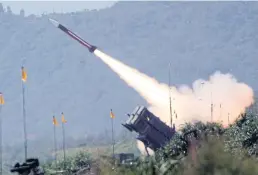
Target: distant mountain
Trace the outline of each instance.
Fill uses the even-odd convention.
[[[49,16],[56,19],[108,54],[162,82],[167,82],[168,63],[172,62],[172,81],[175,85],[182,84],[190,84],[198,78],[206,78],[216,71],[230,72],[240,80],[250,85],[254,90],[258,90],[257,79],[258,71],[257,67],[258,43],[257,29],[258,25],[258,2],[120,2],[107,9],[65,14],[53,14],[36,17],[32,15],[28,17],[14,15],[9,12],[0,12],[0,89],[4,94],[6,102],[2,112],[4,127],[4,143],[15,143],[23,139],[21,82],[20,77],[20,68],[23,63],[28,73],[28,81],[26,85],[26,105],[29,139],[43,138],[52,139],[53,128],[52,123],[52,115],[58,116],[59,122],[63,111],[68,121],[67,126],[67,134],[71,137],[82,137],[88,134],[96,134],[110,129],[109,111],[111,107],[116,115],[115,124],[117,132],[121,130],[121,122],[127,120],[125,114],[132,111],[137,104],[147,105],[145,101],[132,89],[127,86],[124,82],[103,63],[86,49],[54,27],[48,20]],[[58,131],[58,138],[61,139],[61,127]]]

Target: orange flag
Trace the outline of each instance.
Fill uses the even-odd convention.
[[[53,125],[57,126],[58,124],[58,123],[56,119],[54,115],[53,118]]]
[[[0,92],[0,105],[3,105],[5,102],[3,96],[2,92],[1,94]]]
[[[112,111],[112,108],[110,112],[110,116],[113,120],[115,117],[115,116]]]
[[[61,118],[62,122],[62,123],[66,123],[67,121],[66,122],[63,112],[62,115],[62,120]]]
[[[27,81],[27,74],[23,66],[22,69],[22,81],[25,82]]]

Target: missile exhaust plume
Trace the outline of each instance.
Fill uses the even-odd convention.
[[[202,121],[203,122],[210,122],[212,117],[213,122],[217,122],[222,123],[224,127],[235,121],[239,115],[245,111],[246,107],[250,106],[253,102],[253,90],[248,85],[238,82],[231,74],[221,74],[220,72],[216,72],[207,80],[200,79],[195,81],[191,87],[184,85],[178,88],[172,86],[171,89],[172,104],[173,110],[173,120],[177,128],[186,122]],[[169,109],[169,85],[160,83],[156,80],[142,73],[135,69],[130,67],[111,57],[97,49],[93,53],[112,69],[123,80],[131,87],[135,89],[148,103],[150,105],[149,110],[159,117],[161,120],[169,125],[170,120]],[[138,142],[141,152],[144,150],[142,143]],[[211,103],[213,105],[212,114],[211,113]],[[228,119],[228,114],[230,114],[230,119]]]
[[[205,122],[210,122],[210,109],[211,101],[214,105],[214,114],[213,122],[221,122],[226,126],[228,122],[228,113],[235,117],[231,119],[232,123],[236,117],[243,112],[244,112],[245,108],[251,105],[253,101],[253,90],[247,85],[242,83],[238,83],[236,79],[230,74],[222,74],[218,72],[211,76],[209,81],[202,80],[198,80],[193,83],[193,87],[191,88],[187,86],[182,86],[177,89],[176,87],[171,87],[171,91],[173,110],[177,115],[178,117],[175,121],[176,127],[187,122],[192,122],[198,120]],[[94,50],[94,54],[100,58],[130,86],[136,90],[149,104],[152,111],[163,121],[169,124],[170,120],[169,115],[169,102],[168,85],[160,83],[156,80],[120,62],[98,50]],[[223,109],[220,119],[220,103],[222,105]],[[211,97],[211,92],[212,94],[212,100]]]

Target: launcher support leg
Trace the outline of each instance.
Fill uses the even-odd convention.
[[[148,150],[146,146],[145,145],[145,150],[147,154],[147,156],[150,156]]]

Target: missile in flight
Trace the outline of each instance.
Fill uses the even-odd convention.
[[[74,33],[70,30],[68,29],[57,21],[53,19],[49,18],[49,20],[53,25],[61,30],[71,37],[76,40],[81,44],[89,49],[89,52],[93,53],[97,48],[97,47],[92,45],[88,43],[80,37]]]

